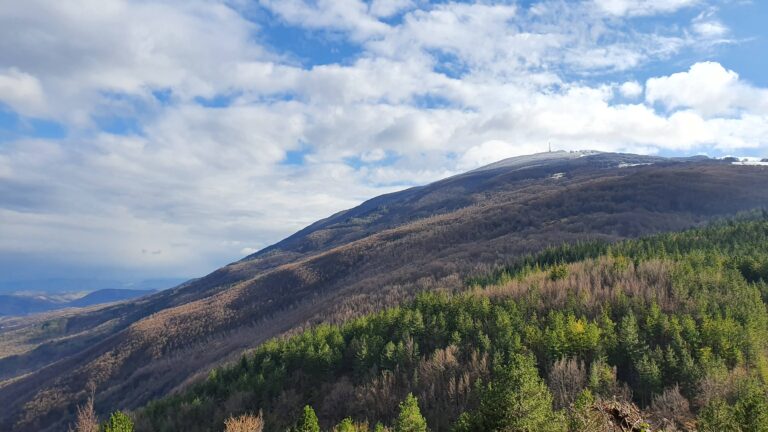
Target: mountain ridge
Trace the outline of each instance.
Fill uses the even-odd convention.
[[[186,385],[212,368],[267,339],[320,322],[340,322],[411,298],[419,292],[441,289],[460,291],[467,276],[502,265],[524,254],[558,244],[595,239],[609,242],[656,232],[683,229],[741,211],[764,207],[768,201],[768,171],[764,167],[738,166],[711,159],[678,160],[647,156],[600,153],[560,160],[557,155],[546,163],[519,167],[502,166],[466,173],[426,185],[378,197],[319,221],[269,247],[183,285],[137,300],[67,317],[57,333],[40,337],[32,327],[25,329],[39,341],[27,351],[0,359],[0,402],[10,408],[0,416],[0,427],[17,430],[53,430],[65,424],[73,406],[87,395],[82,383],[95,382],[97,409],[134,408]]]
[[[0,316],[17,316],[68,308],[79,308],[122,301],[129,300],[152,294],[157,292],[157,290],[141,290],[116,288],[117,289],[100,289],[70,300],[61,300],[39,295],[35,296],[28,295],[0,294]]]

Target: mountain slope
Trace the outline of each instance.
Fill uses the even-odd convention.
[[[438,288],[462,290],[464,278],[513,261],[522,254],[540,250],[547,246],[587,239],[611,241],[656,232],[683,229],[714,218],[768,205],[768,171],[764,167],[736,166],[724,162],[702,159],[675,160],[632,155],[558,152],[525,159],[514,159],[429,185],[379,197],[318,222],[275,245],[199,279],[146,298],[66,318],[44,336],[29,329],[38,345],[26,352],[0,359],[0,377],[8,379],[0,388],[0,404],[9,408],[0,413],[0,429],[33,430],[60,429],[75,404],[86,396],[85,383],[93,382],[97,387],[96,409],[133,408],[186,384],[200,374],[271,337],[322,321],[337,322],[409,299],[419,292]]]
[[[722,223],[703,229],[662,235],[610,245],[595,242],[550,249],[486,280],[486,286],[456,296],[422,294],[412,303],[335,326],[322,325],[287,339],[270,341],[228,367],[213,370],[208,379],[180,395],[154,402],[136,414],[138,431],[220,431],[227,417],[262,410],[267,432],[290,429],[307,403],[315,407],[325,431],[349,416],[362,423],[393,423],[399,402],[409,393],[416,394],[431,431],[450,431],[457,422],[467,431],[514,430],[564,430],[563,417],[570,416],[572,431],[635,430],[599,427],[601,421],[611,420],[610,408],[638,413],[637,403],[654,430],[696,430],[694,419],[698,413],[700,430],[763,430],[768,427],[765,365],[768,358],[768,220],[765,214],[756,220]],[[532,404],[510,416],[503,415],[505,409],[515,409],[515,404],[475,385],[479,379],[506,392],[518,393],[514,380],[504,381],[506,372],[527,374],[528,383],[545,379],[549,386],[527,387]],[[708,414],[714,408],[725,414],[714,429]],[[509,421],[527,423],[536,427],[499,427]],[[529,366],[520,363],[520,355],[536,359]],[[545,414],[554,407],[565,416]]]

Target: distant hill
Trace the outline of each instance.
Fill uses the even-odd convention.
[[[61,302],[57,302],[47,298],[43,298],[15,295],[0,295],[0,316],[7,316],[26,315],[28,314],[42,312],[64,307]]]
[[[0,430],[40,431],[64,429],[76,403],[84,401],[88,381],[96,384],[96,408],[101,411],[135,408],[208,375],[211,368],[239,357],[241,352],[275,336],[296,331],[319,322],[337,323],[409,300],[424,291],[460,292],[467,288],[465,281],[553,245],[590,240],[610,242],[658,232],[680,230],[744,211],[768,206],[768,167],[746,166],[703,158],[679,159],[595,152],[555,152],[509,160],[427,185],[377,197],[317,222],[278,243],[201,278],[152,295],[78,314],[53,315],[44,322],[18,320],[0,329],[0,340],[14,341],[13,354],[0,359],[0,414]]]
[[[116,302],[146,296],[158,292],[154,290],[114,289],[104,289],[92,292],[78,299],[68,302],[68,307],[85,307],[100,304]]]
[[[92,292],[104,289],[161,290],[176,286],[186,281],[189,278],[162,278],[133,281],[81,277],[79,278],[32,278],[17,280],[11,280],[0,279],[0,294],[9,294],[7,295],[33,293],[47,297],[58,298],[73,293]]]
[[[82,297],[69,301],[63,301],[56,298],[41,296],[11,295],[0,295],[0,316],[16,316],[49,311],[59,309],[74,307],[84,307],[127,300],[144,296],[157,292],[155,290],[113,289],[102,289],[90,293]]]

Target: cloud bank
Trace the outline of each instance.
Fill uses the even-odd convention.
[[[0,134],[0,256],[7,257],[6,275],[26,277],[11,267],[38,272],[52,262],[56,268],[103,268],[145,275],[198,275],[267,245],[320,218],[379,194],[431,181],[507,157],[546,150],[548,141],[556,148],[663,153],[764,151],[768,145],[768,91],[741,79],[737,72],[706,58],[731,32],[705,1],[606,0],[431,4],[411,0],[277,1],[129,1],[115,0],[62,2],[30,1],[0,5],[0,111],[5,133]]]

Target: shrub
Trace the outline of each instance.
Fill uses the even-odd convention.
[[[264,426],[263,417],[260,411],[258,417],[250,414],[246,414],[236,417],[230,417],[225,422],[225,432],[262,432]]]
[[[121,411],[116,411],[112,413],[108,421],[103,425],[104,432],[133,432],[134,428],[133,422],[129,416]]]

